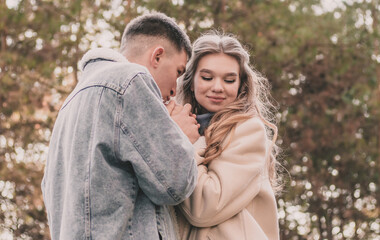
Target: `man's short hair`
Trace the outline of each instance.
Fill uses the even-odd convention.
[[[162,38],[168,40],[172,44],[173,44],[178,52],[185,50],[185,51],[190,59],[191,55],[191,44],[189,38],[183,30],[177,25],[173,19],[169,17],[162,13],[154,12],[156,13],[145,14],[134,19],[128,24],[125,29],[122,37],[120,51],[123,52],[125,51],[129,40],[133,40],[133,38],[142,36]]]

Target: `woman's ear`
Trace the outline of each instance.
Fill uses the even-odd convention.
[[[150,64],[154,67],[152,68],[157,68],[158,66],[161,62],[161,60],[165,51],[163,47],[161,46],[157,46],[153,51],[151,55],[150,62]]]

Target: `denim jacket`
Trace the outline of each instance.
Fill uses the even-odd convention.
[[[186,136],[170,117],[163,103],[159,89],[146,68],[129,62],[118,52],[108,49],[96,49],[88,52],[82,59],[83,71],[79,83],[65,101],[59,113],[52,133],[42,186],[43,195],[52,239],[68,240],[73,239],[139,239],[143,240],[156,239],[177,239],[168,205],[175,205],[181,202],[191,194],[196,184],[197,172],[192,145]]]

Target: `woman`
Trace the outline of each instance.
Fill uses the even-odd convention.
[[[195,158],[198,165],[198,182],[193,194],[176,209],[181,239],[191,239],[195,240],[212,239],[222,240],[227,239],[279,239],[279,234],[275,194],[277,186],[275,139],[277,135],[277,127],[270,123],[272,106],[269,101],[268,83],[266,79],[249,66],[249,55],[234,37],[212,32],[204,35],[194,42],[192,57],[188,63],[185,75],[180,79],[177,89],[177,102],[182,104],[190,103],[200,125],[200,131],[202,135],[194,145],[196,154]]]

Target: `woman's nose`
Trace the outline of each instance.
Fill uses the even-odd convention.
[[[220,79],[216,79],[215,78],[214,83],[212,86],[212,91],[217,92],[223,92],[223,87]]]

